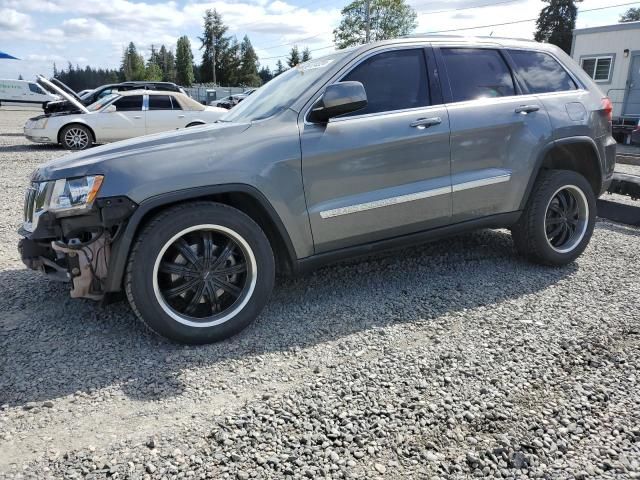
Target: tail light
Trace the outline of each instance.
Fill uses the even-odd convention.
[[[609,97],[603,97],[602,100],[602,110],[604,111],[607,116],[608,121],[611,122],[613,118],[612,115],[613,110],[613,106],[611,101]]]

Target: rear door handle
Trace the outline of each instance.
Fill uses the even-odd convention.
[[[185,118],[185,115],[178,115],[178,118]]]
[[[515,113],[519,113],[526,114],[534,112],[539,110],[540,108],[539,106],[535,105],[521,105],[515,109]]]
[[[134,119],[141,119],[141,116],[134,116]]]
[[[440,124],[442,121],[440,117],[432,117],[428,118],[420,118],[410,124],[410,126],[420,129],[424,129],[428,127]]]

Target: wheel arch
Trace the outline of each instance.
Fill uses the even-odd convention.
[[[205,200],[219,202],[236,208],[249,216],[262,228],[272,247],[275,257],[277,270],[286,274],[295,273],[297,264],[297,257],[291,240],[282,221],[272,205],[264,195],[254,187],[244,184],[230,184],[205,187],[201,187],[167,193],[154,197],[141,203],[129,219],[122,234],[112,246],[111,257],[109,265],[108,276],[105,286],[105,291],[112,292],[120,291],[124,274],[134,240],[147,222],[161,211],[179,204]]]
[[[58,144],[61,144],[61,136],[64,129],[70,126],[75,125],[79,125],[87,128],[91,134],[94,144],[96,141],[96,137],[94,129],[86,123],[78,120],[74,120],[61,126],[58,131],[57,136]]]
[[[595,141],[591,137],[582,136],[578,137],[569,137],[553,141],[546,145],[539,154],[519,209],[524,209],[537,179],[541,171],[556,169],[574,171],[584,176],[591,186],[597,198],[601,192],[603,179],[601,157]]]

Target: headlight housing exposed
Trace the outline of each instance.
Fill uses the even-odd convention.
[[[103,181],[103,175],[95,175],[85,177],[56,180],[53,184],[49,201],[46,209],[50,211],[63,213],[64,212],[74,213],[88,210],[91,208]]]

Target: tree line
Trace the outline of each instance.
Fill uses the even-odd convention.
[[[297,64],[311,59],[310,49],[306,48],[301,51],[296,44],[291,49],[284,63],[279,59],[273,72],[268,66],[260,66],[257,55],[247,34],[239,42],[236,37],[227,34],[228,28],[224,23],[221,15],[214,9],[207,9],[204,16],[203,33],[199,38],[202,55],[199,65],[194,61],[190,39],[185,35],[178,39],[174,50],[163,45],[158,48],[152,44],[149,56],[146,61],[134,43],[130,42],[123,51],[120,69],[95,69],[89,66],[83,68],[69,64],[67,68],[59,70],[54,63],[54,76],[76,91],[96,87],[103,84],[124,81],[163,81],[172,82],[188,87],[195,83],[214,83],[220,86],[234,86],[257,87]]]

